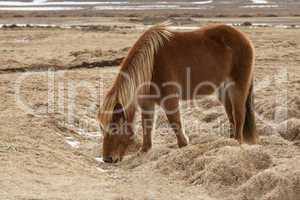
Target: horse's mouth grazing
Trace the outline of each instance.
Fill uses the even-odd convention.
[[[120,161],[122,159],[117,158],[107,157],[102,159],[104,160],[103,161],[106,163],[116,163]]]

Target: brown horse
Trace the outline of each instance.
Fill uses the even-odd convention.
[[[256,143],[258,137],[255,128],[255,121],[253,109],[253,82],[254,50],[252,45],[245,35],[235,28],[225,25],[212,25],[189,32],[174,32],[167,29],[167,23],[155,26],[145,31],[130,50],[128,55],[122,63],[120,71],[112,87],[105,98],[103,104],[98,113],[98,119],[101,128],[104,133],[103,144],[103,158],[105,162],[116,162],[122,160],[127,148],[132,141],[134,133],[133,128],[135,114],[138,105],[141,109],[143,132],[143,142],[141,151],[146,152],[152,147],[152,132],[154,121],[154,112],[155,104],[160,105],[164,110],[171,126],[176,134],[178,146],[182,147],[187,145],[189,141],[182,127],[179,109],[179,99],[185,100],[194,99],[198,95],[206,95],[218,91],[220,100],[223,104],[230,122],[233,128],[232,136],[241,143],[246,142],[252,144]]]

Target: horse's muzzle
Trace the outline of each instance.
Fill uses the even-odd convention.
[[[107,163],[112,163],[113,162],[113,158],[111,157],[107,157],[103,158],[103,161]]]
[[[122,160],[119,158],[114,158],[110,156],[109,157],[103,158],[103,161],[107,163],[116,163]]]

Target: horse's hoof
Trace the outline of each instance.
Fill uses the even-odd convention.
[[[178,144],[178,147],[181,148],[182,148],[188,145],[188,143],[184,143],[186,144]]]
[[[142,154],[144,154],[148,152],[149,150],[150,152],[151,147],[143,147],[138,151]]]
[[[181,148],[182,148],[188,145],[189,144],[188,140],[187,142],[179,143],[178,142],[178,147]]]
[[[189,143],[189,138],[186,136],[184,136],[183,139],[179,140],[178,139],[178,144],[179,148],[181,148],[187,146]]]
[[[244,142],[250,145],[253,145],[258,144],[258,137],[253,137],[251,138],[244,138]]]
[[[236,139],[240,145],[244,144],[244,140],[241,138],[236,138]]]

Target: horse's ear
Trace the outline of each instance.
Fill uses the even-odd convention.
[[[123,106],[119,103],[116,103],[115,107],[114,108],[112,119],[114,122],[118,122],[122,119],[126,120],[125,119],[125,114]]]

